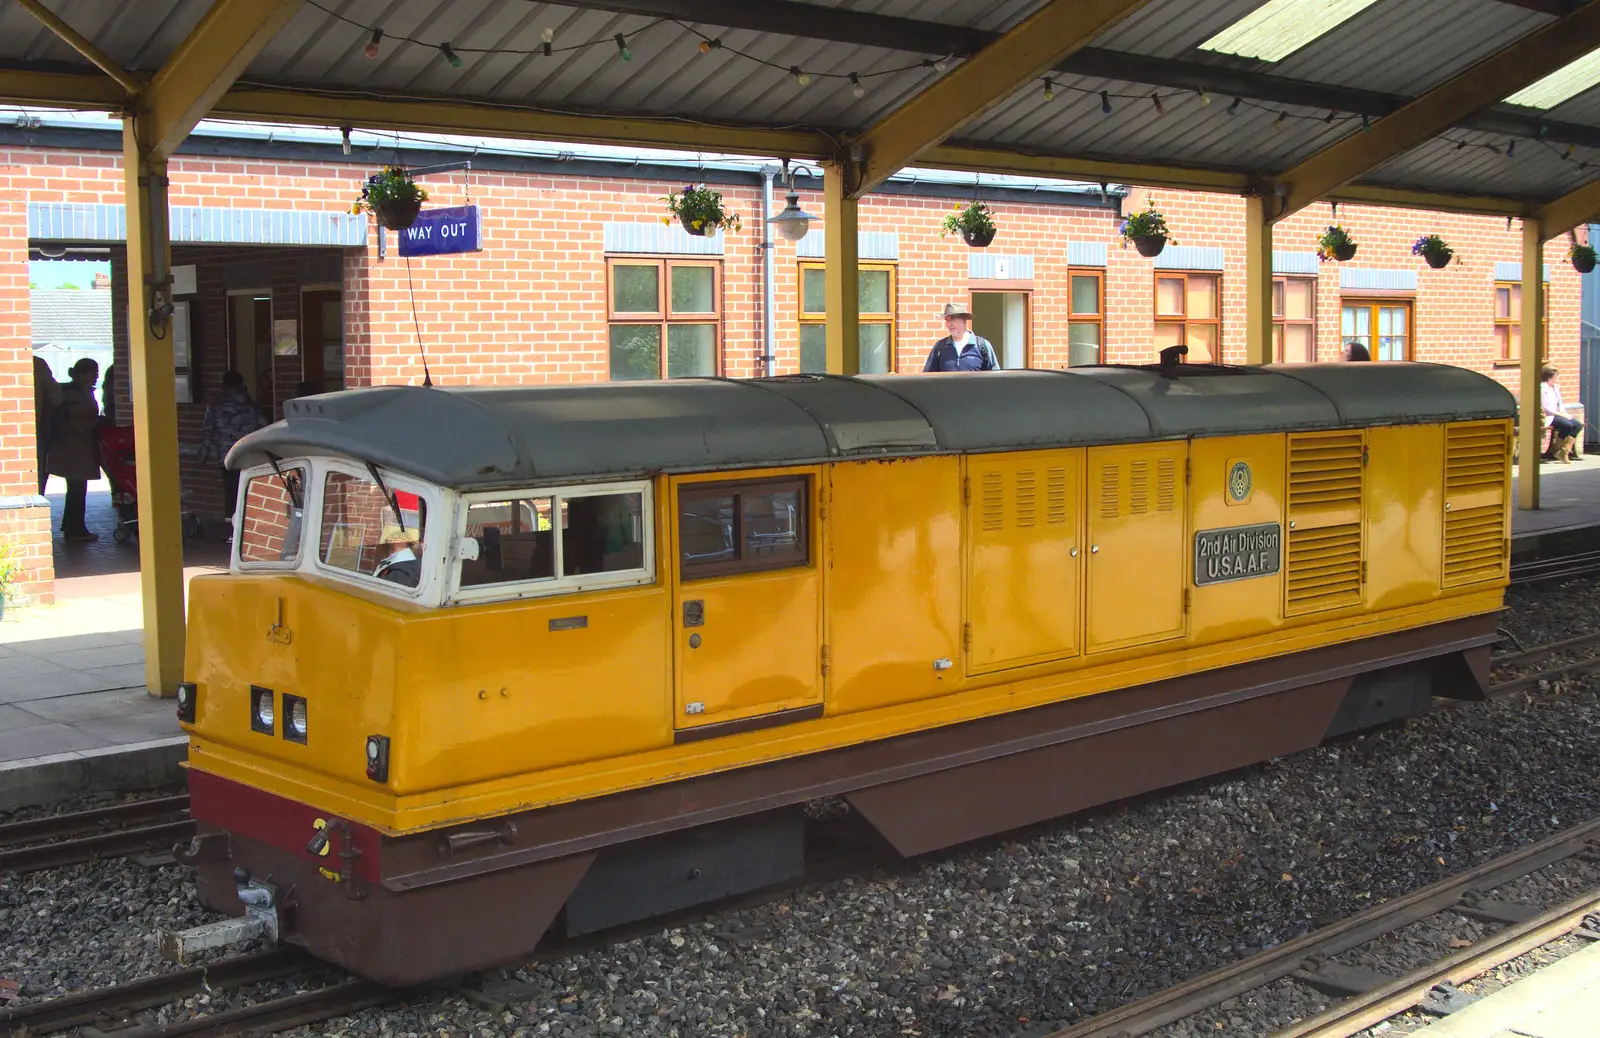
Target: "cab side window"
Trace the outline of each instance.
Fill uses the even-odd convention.
[[[809,563],[808,480],[802,478],[742,483],[723,483],[687,486],[679,490],[678,525],[681,573],[683,580],[804,565]]]
[[[418,585],[427,518],[425,503],[412,493],[395,490],[389,497],[374,481],[340,472],[329,472],[324,481],[319,559],[328,567],[377,578],[413,588]]]
[[[647,522],[642,492],[585,493],[575,490],[499,500],[470,502],[466,512],[466,535],[477,540],[478,558],[461,562],[461,588],[532,581],[568,582],[568,578],[644,571]]]

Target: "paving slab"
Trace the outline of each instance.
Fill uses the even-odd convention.
[[[1593,1038],[1600,1033],[1600,943],[1573,953],[1435,1023],[1413,1033],[1421,1038]]]

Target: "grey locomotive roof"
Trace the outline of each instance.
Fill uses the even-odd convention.
[[[630,477],[660,472],[708,471],[846,458],[1149,441],[1185,437],[1510,417],[1516,406],[1510,393],[1491,378],[1463,369],[1436,365],[1377,363],[1160,370],[1133,367],[929,376],[795,376],[750,380],[695,379],[530,387],[378,387],[290,400],[284,420],[241,439],[227,459],[235,469],[306,454],[344,454],[458,490],[521,483]]]

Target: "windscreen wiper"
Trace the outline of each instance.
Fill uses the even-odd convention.
[[[269,453],[268,456],[275,473],[284,487],[290,498],[293,507],[302,508],[303,504],[298,486],[298,480],[292,481],[286,475],[280,466],[280,457]]]
[[[374,463],[367,461],[366,466],[374,481],[389,503],[395,515],[402,534],[409,533],[399,506],[397,496],[387,488],[377,468]]]

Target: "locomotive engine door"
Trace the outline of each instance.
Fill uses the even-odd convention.
[[[808,469],[734,481],[680,477],[671,480],[673,531],[675,725],[681,740],[820,715],[823,697],[821,638],[821,584],[818,564],[816,471]]]
[[[1081,572],[1086,552],[1082,542],[1082,449],[1071,449],[969,456],[963,493],[966,508],[967,564],[967,672],[975,674],[1074,656],[1080,649]]]
[[[1089,551],[1087,582],[1087,649],[1090,653],[1129,647],[1182,636],[1186,631],[1185,592],[1190,576],[1185,546],[1187,441],[1133,446],[1090,448],[1087,455],[1087,512]]]

